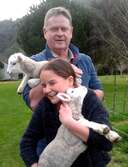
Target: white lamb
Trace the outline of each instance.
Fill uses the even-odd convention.
[[[70,167],[80,154],[87,149],[87,146],[83,143],[81,139],[74,135],[66,128],[62,124],[58,130],[57,134],[53,141],[49,143],[42,153],[39,159],[38,166],[39,167]],[[70,106],[72,109],[72,114],[73,118],[80,122],[85,126],[91,128],[98,133],[105,136],[106,138],[112,142],[117,141],[118,141],[122,138],[114,131],[110,130],[111,129],[107,126],[103,124],[101,124],[86,120],[82,115],[81,113],[81,109],[83,102],[83,100],[87,93],[87,88],[82,86],[80,86],[80,87],[72,89],[68,89],[66,93],[60,93],[57,95],[62,101],[67,102],[68,102]]]
[[[20,84],[17,90],[17,93],[20,94],[22,93],[24,88],[27,83],[28,83],[31,88],[39,84],[40,80],[39,78],[39,74],[40,70],[44,64],[46,64],[47,61],[42,61],[38,62],[33,60],[30,58],[26,56],[21,53],[16,53],[12,55],[11,55],[8,60],[8,64],[7,71],[10,75],[17,73],[23,73],[24,75],[24,76],[21,83]],[[35,79],[30,79],[30,78],[34,78]]]

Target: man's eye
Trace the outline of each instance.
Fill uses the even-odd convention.
[[[64,32],[66,32],[68,29],[69,28],[63,27],[62,30]]]
[[[57,28],[51,28],[52,33],[53,32],[56,32],[57,30]]]

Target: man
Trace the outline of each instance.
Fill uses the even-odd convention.
[[[94,66],[90,57],[82,53],[80,53],[78,48],[72,44],[71,43],[72,36],[73,32],[72,19],[71,15],[68,10],[62,7],[58,7],[50,9],[47,13],[44,20],[44,24],[43,29],[44,37],[46,40],[46,47],[43,51],[38,54],[32,56],[32,60],[33,59],[37,61],[49,60],[56,57],[61,57],[59,58],[65,59],[75,65],[73,67],[78,76],[81,75],[82,83],[82,85],[84,85],[94,90],[94,91],[98,97],[102,100],[102,99],[104,95],[103,91],[101,89],[101,85],[97,77],[97,75]],[[41,85],[38,85],[38,86],[32,89],[30,89],[27,85],[25,88],[23,92],[23,97],[26,102],[26,103],[33,111],[36,108],[40,100],[42,99],[43,95],[42,88],[41,90]]]

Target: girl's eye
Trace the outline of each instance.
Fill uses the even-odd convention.
[[[52,86],[56,83],[54,82],[49,82],[49,85]]]
[[[44,89],[46,86],[46,84],[41,83],[41,85]]]

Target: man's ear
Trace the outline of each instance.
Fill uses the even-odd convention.
[[[45,39],[46,39],[46,30],[45,26],[42,30],[42,33]]]

